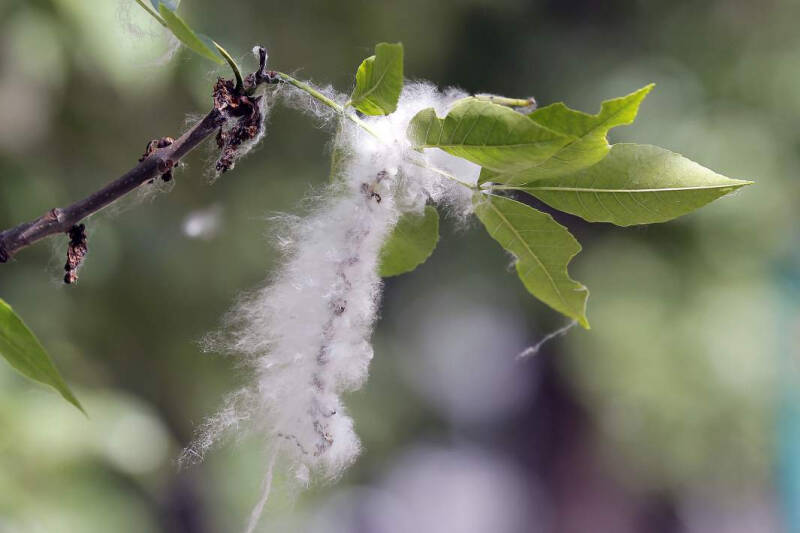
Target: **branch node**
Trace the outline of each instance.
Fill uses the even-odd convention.
[[[55,221],[59,223],[63,221],[63,213],[62,209],[56,207],[47,212],[46,217],[50,220]]]
[[[174,166],[174,161],[171,159],[159,159],[157,166],[159,172],[163,174],[171,170]],[[164,180],[167,181],[169,180]]]
[[[167,147],[174,143],[174,138],[167,136],[158,139],[154,139],[148,142],[145,151],[138,161],[142,162],[159,149]],[[172,178],[172,173],[171,171],[175,164],[174,160],[168,159],[158,159],[157,167],[163,181],[168,183]],[[149,180],[151,184],[154,180]]]
[[[64,279],[65,284],[74,284],[78,278],[77,271],[88,251],[87,238],[84,224],[73,225],[67,233],[70,239],[67,251],[67,261],[64,268],[66,272]]]

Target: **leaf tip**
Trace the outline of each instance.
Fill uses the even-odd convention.
[[[638,108],[641,103],[649,94],[655,87],[657,85],[653,82],[652,82],[633,92],[626,97],[623,97],[634,103],[634,104],[638,113]]]
[[[590,292],[587,286],[580,284],[580,288],[578,290],[585,294],[583,301],[582,309],[573,317],[578,323],[582,327],[586,330],[591,330],[590,324],[586,315],[586,308],[589,297]],[[577,251],[575,255],[577,255]]]
[[[70,394],[69,396],[61,394],[63,395],[64,399],[77,408],[87,419],[89,419],[89,415],[80,402],[76,397]]]

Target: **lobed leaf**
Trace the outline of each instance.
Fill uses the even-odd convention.
[[[622,226],[663,222],[688,213],[752,182],[724,177],[678,154],[656,146],[632,144],[616,144],[611,149],[609,155],[595,165],[568,176],[539,180],[520,188],[554,208],[579,216],[590,222],[609,222]]]
[[[640,104],[655,85],[650,84],[626,96],[604,101],[599,112],[594,115],[570,109],[563,103],[555,103],[539,109],[528,115],[530,119],[542,126],[569,137],[569,141],[545,159],[520,171],[509,173],[482,172],[479,183],[490,181],[503,184],[515,185],[571,173],[599,162],[608,154],[610,146],[607,140],[607,134],[611,128],[632,123],[637,115]]]
[[[580,245],[567,229],[556,222],[550,215],[508,198],[480,193],[476,193],[473,199],[476,214],[492,237],[516,258],[516,270],[522,282],[530,293],[554,309],[577,321],[585,328],[590,328],[585,313],[586,303],[589,292],[585,286],[569,277],[567,270],[568,263],[581,249]]]
[[[386,115],[395,111],[403,85],[403,47],[401,43],[380,43],[376,46],[374,55],[364,60],[359,67],[356,74],[356,85],[350,99],[350,104],[365,115]]]
[[[456,156],[466,159],[498,173],[518,173],[545,161],[571,141],[569,137],[542,126],[526,116],[507,107],[474,98],[467,98],[456,102],[444,118],[438,118],[433,108],[423,109],[410,122],[407,135],[416,148],[439,148]]]
[[[224,59],[217,53],[216,48],[212,40],[205,36],[197,34],[188,26],[184,20],[165,4],[161,2],[158,7],[159,13],[170,30],[179,40],[189,48],[200,55],[209,59],[219,64],[225,64]]]
[[[61,394],[63,398],[83,412],[83,408],[53,364],[50,358],[36,337],[13,310],[4,300],[0,299],[0,353],[10,364],[14,368],[26,377],[52,387]]]
[[[401,217],[383,247],[380,254],[379,275],[383,277],[394,276],[412,271],[430,256],[438,243],[439,235],[439,214],[434,206],[426,206],[422,214],[408,213]]]

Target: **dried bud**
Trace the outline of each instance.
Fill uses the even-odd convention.
[[[70,239],[67,252],[67,261],[64,268],[66,273],[64,277],[64,282],[68,284],[72,284],[76,282],[78,278],[77,272],[88,250],[87,240],[84,223],[79,225],[74,225],[67,233]]]

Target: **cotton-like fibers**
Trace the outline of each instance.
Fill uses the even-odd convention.
[[[376,136],[318,105],[307,94],[292,87],[282,87],[278,95],[288,105],[302,109],[327,124],[336,121],[337,134],[333,148],[343,157],[333,183],[321,192],[306,217],[284,217],[284,227],[274,239],[283,261],[263,288],[247,296],[228,314],[226,331],[211,338],[210,346],[237,354],[253,376],[243,388],[228,397],[222,409],[203,423],[193,444],[185,451],[181,460],[190,461],[199,458],[224,435],[254,432],[264,436],[270,451],[268,478],[274,461],[291,471],[303,486],[313,478],[334,479],[359,455],[360,444],[340,395],[359,388],[366,380],[373,351],[370,341],[379,306],[382,283],[378,273],[380,252],[398,218],[406,213],[420,212],[429,201],[445,206],[462,216],[470,211],[470,189],[456,182],[476,184],[480,167],[437,150],[414,151],[405,134],[410,120],[420,110],[432,106],[442,115],[453,101],[467,95],[454,89],[443,92],[426,83],[409,83],[404,90],[396,111],[389,116],[362,118]],[[253,530],[270,485],[265,482],[265,491],[250,523]],[[326,96],[337,102],[346,102],[346,97],[325,88]]]

